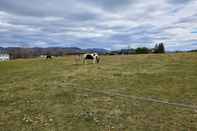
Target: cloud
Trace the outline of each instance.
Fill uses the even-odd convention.
[[[78,0],[62,1],[64,0],[50,1],[36,0],[32,1],[22,0],[0,0],[0,46],[21,46],[25,44],[29,46],[39,46],[43,47],[54,46],[76,46],[84,48],[92,48],[96,47],[101,48],[114,49],[128,47],[136,47],[141,46],[152,47],[157,42],[165,42],[166,48],[169,50],[174,50],[196,49],[197,47],[196,43],[197,39],[196,31],[197,27],[197,0],[159,0],[155,1],[135,0],[101,0],[97,1],[93,0]]]
[[[191,0],[169,0],[167,1],[173,4],[188,4],[186,3],[193,1]]]

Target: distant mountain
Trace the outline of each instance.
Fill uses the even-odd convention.
[[[83,50],[81,48],[75,47],[66,47],[63,49],[67,52],[70,52],[73,53],[71,52],[75,53],[79,53]]]
[[[109,52],[110,51],[105,49],[99,48],[87,48],[89,49],[84,49],[85,52],[94,53],[92,52],[97,52],[99,54],[105,54]]]
[[[118,50],[115,50],[110,52],[111,55],[120,54],[135,54],[136,53],[135,49],[122,49]]]
[[[0,48],[0,53],[7,53],[7,50],[5,48],[1,47]]]
[[[99,54],[104,54],[110,51],[104,49],[98,48],[83,49],[76,47],[53,47],[43,48],[37,47],[29,48],[13,47],[8,47],[6,48],[0,47],[0,53],[5,52],[9,53],[12,57],[13,59],[18,58],[28,58],[37,57],[41,55],[48,55],[59,56],[68,55],[79,54],[89,52],[87,53],[97,52]]]

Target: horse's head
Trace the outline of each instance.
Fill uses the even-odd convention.
[[[98,54],[96,53],[91,54],[94,56],[98,56]]]

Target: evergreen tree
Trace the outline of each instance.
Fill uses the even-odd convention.
[[[158,47],[159,53],[165,53],[165,48],[163,43],[160,43]]]
[[[163,43],[158,43],[160,44],[156,44],[154,48],[154,53],[165,53],[165,48]]]
[[[150,52],[148,48],[144,47],[138,47],[136,50],[136,54],[148,54]]]
[[[154,53],[159,53],[158,50],[158,44],[156,44],[154,48]]]

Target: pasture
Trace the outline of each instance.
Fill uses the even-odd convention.
[[[0,131],[132,131],[192,131],[197,130],[197,108],[193,109],[177,106],[143,100],[129,98],[128,96],[132,96],[155,99],[164,101],[189,105],[197,106],[197,53],[181,53],[179,54],[161,54],[118,56],[101,56],[101,64],[90,64],[92,63],[83,64],[76,60],[74,56],[69,56],[61,58],[57,58],[50,60],[36,59],[18,60],[0,63]],[[120,95],[113,95],[118,93]]]

